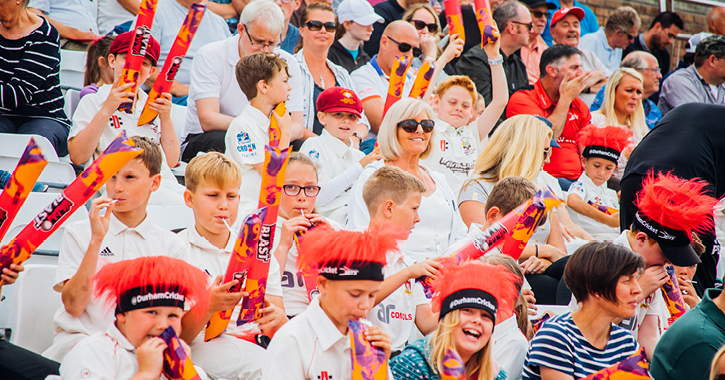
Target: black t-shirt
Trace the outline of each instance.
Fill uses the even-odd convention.
[[[369,41],[365,42],[363,48],[368,55],[373,56],[378,53],[380,41],[384,30],[391,22],[402,19],[405,9],[399,4],[397,0],[388,0],[377,4],[373,7],[376,13],[385,20],[381,23],[377,23],[373,24],[374,29]]]
[[[650,170],[666,172],[671,171],[675,175],[686,179],[699,178],[710,183],[710,189],[715,197],[719,198],[725,195],[725,123],[725,106],[707,104],[692,103],[679,106],[668,113],[642,140],[632,153],[628,161],[623,178],[631,174],[646,175]]]

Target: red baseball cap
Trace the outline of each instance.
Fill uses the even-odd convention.
[[[319,112],[333,113],[336,112],[348,112],[360,117],[363,110],[362,103],[354,91],[342,87],[336,86],[325,90],[318,96],[316,103],[318,113]]]
[[[585,16],[585,12],[582,8],[576,7],[565,9],[564,8],[560,9],[555,12],[552,17],[550,27],[552,27],[559,21],[565,17],[566,15],[571,14],[577,17],[579,21],[582,21]]]
[[[128,32],[123,33],[116,36],[110,48],[109,53],[114,55],[118,54],[127,53],[131,45],[133,39],[137,31],[133,30]],[[146,49],[145,56],[151,60],[152,66],[156,67],[160,52],[160,45],[153,36],[149,35],[149,41]]]

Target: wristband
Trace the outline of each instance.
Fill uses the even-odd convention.
[[[357,132],[353,132],[351,136],[357,138],[359,141],[360,144],[362,141],[362,140],[358,133]]]
[[[503,58],[504,57],[500,56],[499,57],[491,59],[489,57],[488,62],[489,66],[493,66],[502,64],[503,62]]]
[[[428,62],[435,63],[435,59],[432,57],[427,57],[422,61],[424,62]]]

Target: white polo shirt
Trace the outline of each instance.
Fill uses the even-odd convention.
[[[269,134],[270,118],[257,109],[248,104],[242,109],[241,114],[232,121],[225,135],[226,154],[238,163],[241,167],[242,182],[240,189],[240,196],[239,215],[247,215],[258,207],[262,176],[254,167],[255,164],[263,164],[265,159],[265,145],[269,144]]]
[[[139,367],[136,349],[118,329],[113,322],[104,332],[99,332],[76,344],[59,366],[62,379],[95,380],[118,379],[129,379],[138,373]],[[207,379],[206,373],[199,366],[194,366],[201,379]]]
[[[349,193],[355,181],[363,170],[362,166],[359,162],[366,154],[356,149],[331,134],[324,128],[320,136],[307,139],[300,148],[300,152],[309,155],[318,166],[318,170],[321,190],[315,203],[315,208],[321,215],[334,220],[339,223],[344,224],[347,218],[347,208]]]
[[[389,86],[389,76],[385,75],[378,65],[376,55],[368,63],[353,71],[350,75],[352,79],[358,95],[363,102],[370,99],[381,98],[384,102],[387,97]],[[410,67],[407,71],[403,90],[402,97],[407,97],[412,87],[415,77]]]
[[[262,379],[267,380],[290,379],[305,379],[316,380],[320,379],[343,380],[351,380],[352,376],[351,361],[351,347],[349,334],[343,335],[322,309],[318,299],[313,299],[306,311],[298,315],[284,325],[277,331],[268,348],[262,363]]]
[[[468,125],[456,128],[440,119],[436,119],[434,132],[431,139],[432,148],[430,154],[419,162],[444,175],[454,194],[458,194],[463,183],[468,177],[474,167],[474,163],[485,144],[481,142],[476,121]]]
[[[174,233],[156,226],[147,218],[135,228],[128,228],[112,214],[109,224],[108,231],[102,242],[99,254],[97,270],[109,263],[149,256],[167,256],[188,261],[187,251]],[[84,337],[103,331],[114,321],[113,308],[105,306],[102,301],[92,297],[86,308],[78,318],[68,313],[63,306],[55,313],[54,322],[56,335],[50,348],[43,355],[59,362],[74,344]],[[64,283],[76,274],[91,240],[91,232],[90,221],[79,221],[66,227],[61,246],[56,274],[54,281],[54,290],[61,292]]]
[[[528,341],[525,336],[518,327],[516,316],[515,314],[495,326],[491,336],[491,341],[493,344],[491,350],[491,358],[498,364],[500,368],[506,371],[506,379],[521,379],[526,354],[528,350]]]
[[[615,191],[606,187],[606,182],[600,186],[595,185],[591,179],[583,172],[577,181],[573,183],[569,189],[568,193],[577,195],[585,202],[591,202],[603,205],[615,209],[619,209],[619,201]],[[573,222],[592,235],[595,240],[612,240],[617,238],[620,234],[620,229],[611,227],[597,221],[587,216],[578,213],[574,210],[568,207],[570,216]]]
[[[220,41],[208,44],[199,48],[192,63],[190,75],[190,85],[187,106],[187,115],[180,143],[185,142],[187,134],[196,134],[204,132],[199,122],[196,101],[207,98],[217,98],[219,102],[219,113],[235,117],[242,113],[242,108],[250,103],[240,88],[235,75],[235,67],[240,59],[239,50],[239,33]],[[287,61],[290,78],[289,83],[292,89],[286,107],[289,112],[303,112],[303,80],[298,61],[292,55],[282,50],[278,49],[274,52]]]
[[[397,289],[369,312],[367,319],[390,334],[392,343],[391,347],[392,351],[399,351],[404,348],[415,327],[416,308],[420,305],[428,305],[429,301],[425,296],[422,285],[413,279],[409,279],[405,284]],[[388,253],[388,263],[384,270],[386,278],[403,270],[416,263],[413,259],[400,252]]]

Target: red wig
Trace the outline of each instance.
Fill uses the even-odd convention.
[[[443,301],[449,296],[464,289],[476,289],[489,294],[495,298],[498,304],[496,316],[492,316],[498,320],[513,313],[513,301],[517,294],[516,285],[521,279],[508,271],[505,267],[477,261],[468,261],[458,265],[445,266],[433,284],[435,292],[432,299],[431,308],[435,313],[441,311]]]
[[[675,230],[684,231],[691,238],[691,232],[703,233],[714,230],[713,207],[718,203],[717,199],[706,194],[707,182],[698,179],[686,180],[675,176],[670,173],[664,174],[660,172],[656,179],[651,171],[642,184],[642,188],[637,195],[636,206],[643,215],[661,225]]]
[[[106,265],[93,277],[95,283],[94,293],[97,298],[103,297],[107,306],[118,305],[125,293],[133,289],[151,287],[156,291],[162,291],[178,287],[178,292],[184,295],[186,302],[191,301],[194,306],[191,310],[195,316],[203,316],[209,305],[209,293],[207,289],[208,281],[207,275],[199,269],[182,260],[165,256],[152,256],[120,261]]]
[[[580,146],[586,147],[589,146],[601,146],[613,149],[621,153],[623,149],[630,145],[632,143],[629,139],[634,135],[631,130],[617,126],[609,126],[602,128],[600,128],[594,125],[590,125],[583,128],[577,135],[577,140]]]

